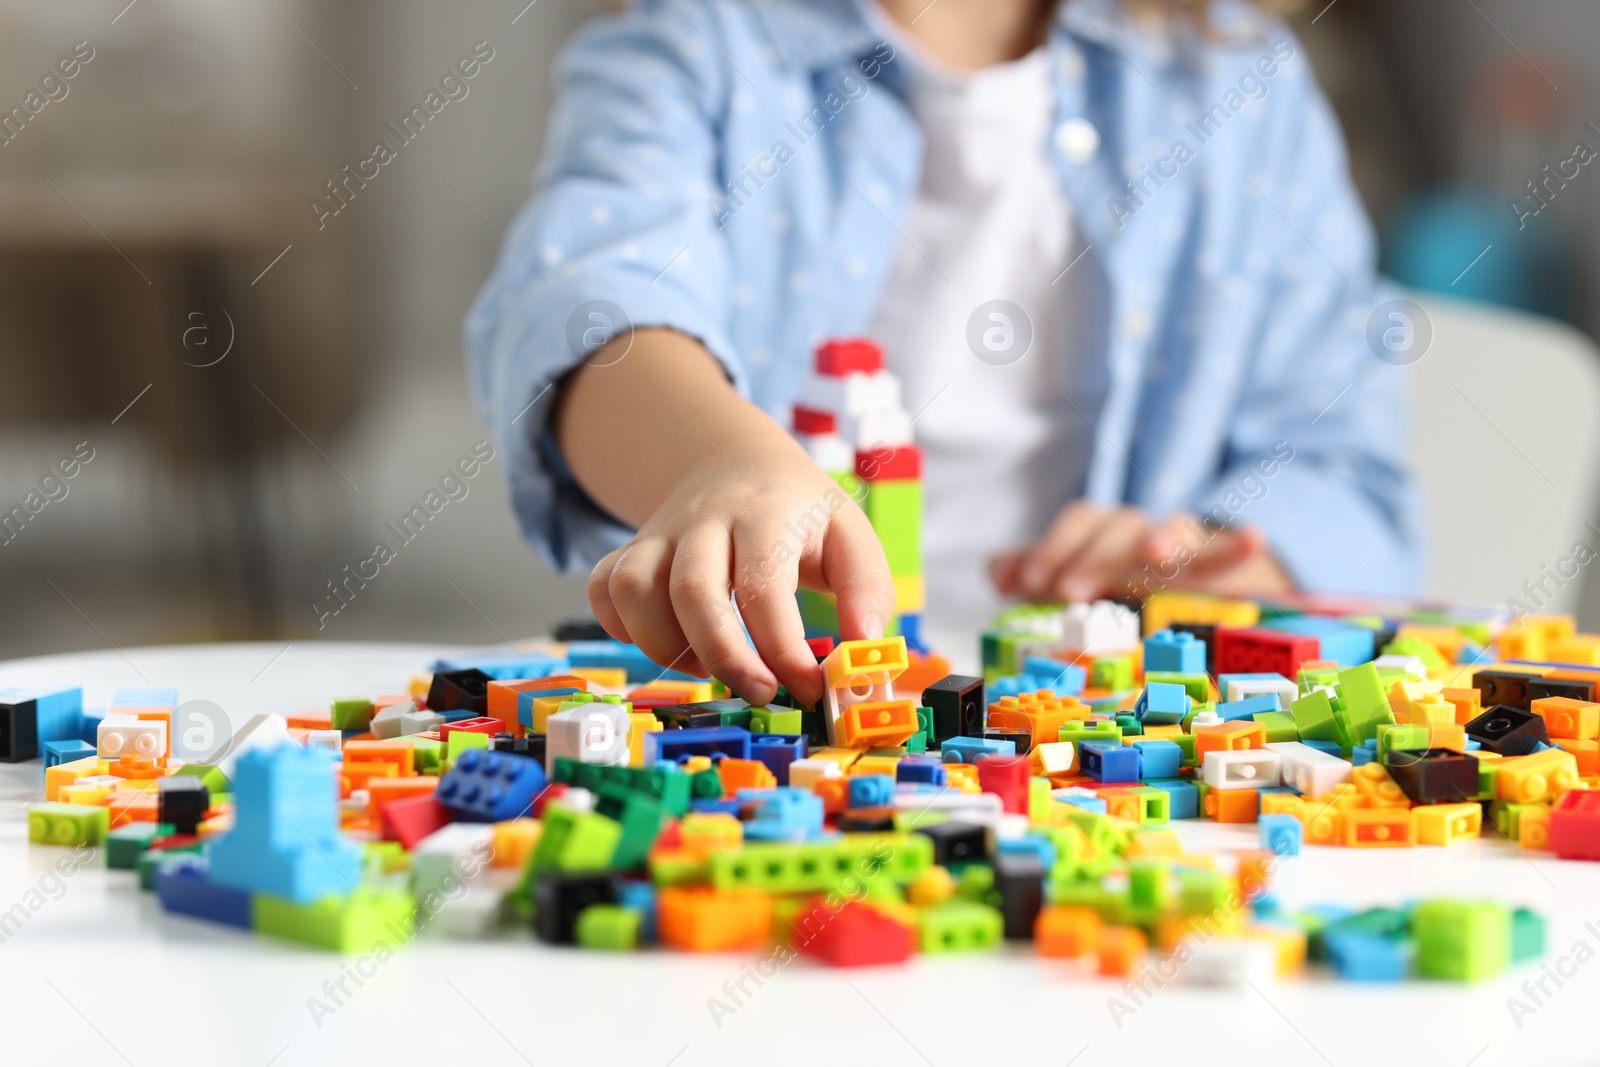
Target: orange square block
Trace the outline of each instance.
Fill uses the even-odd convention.
[[[1415,845],[1417,835],[1415,821],[1410,808],[1361,808],[1345,810],[1342,814],[1343,844],[1348,847],[1409,847]]]
[[[1600,741],[1586,738],[1566,738],[1553,736],[1550,743],[1573,755],[1580,777],[1591,777],[1600,774]]]
[[[1550,737],[1589,739],[1600,738],[1600,703],[1593,703],[1565,697],[1546,697],[1532,700],[1530,706],[1532,713],[1543,718]]]
[[[311,730],[323,730],[332,729],[331,714],[327,709],[297,712],[286,716],[287,725],[290,729]]]
[[[741,789],[769,789],[776,788],[778,782],[772,772],[764,763],[755,760],[733,759],[724,759],[717,764],[718,776],[722,786],[724,796],[733,797]]]
[[[1204,804],[1205,813],[1219,823],[1249,823],[1258,821],[1260,793],[1255,789],[1211,789],[1206,794]]]
[[[517,737],[524,736],[525,728],[518,719],[518,705],[520,694],[556,688],[587,690],[589,684],[586,679],[573,675],[560,675],[542,678],[490,681],[487,687],[486,715],[501,721],[506,731]]]
[[[439,779],[433,776],[414,775],[407,777],[376,777],[368,779],[365,786],[369,794],[368,814],[375,818],[379,816],[381,806],[391,800],[429,794],[436,790]]]
[[[1193,728],[1196,761],[1203,765],[1205,752],[1213,751],[1231,751],[1261,748],[1266,742],[1265,725],[1248,720],[1234,720],[1211,725],[1200,726]]]
[[[1455,707],[1455,724],[1464,725],[1482,713],[1481,700],[1481,692],[1475,688],[1444,687],[1440,695]]]
[[[845,747],[893,747],[901,744],[918,732],[917,704],[908,700],[868,701],[843,707],[835,724],[840,744]]]
[[[1099,915],[1088,907],[1050,906],[1040,910],[1035,925],[1035,938],[1039,955],[1055,958],[1076,958],[1098,953],[1104,926]]]
[[[1104,929],[1101,933],[1099,949],[1099,973],[1108,976],[1127,976],[1134,973],[1148,950],[1148,939],[1142,931],[1134,927],[1112,926]]]
[[[662,889],[658,896],[658,926],[661,939],[667,945],[684,951],[713,952],[757,947],[766,941],[772,928],[772,897],[758,890],[744,887],[716,890],[700,887]]]

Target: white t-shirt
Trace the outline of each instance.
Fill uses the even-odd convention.
[[[1047,54],[1041,49],[1013,62],[973,72],[944,72],[909,46],[908,101],[926,139],[921,186],[900,227],[903,237],[871,327],[903,389],[916,440],[924,452],[926,623],[934,638],[981,628],[1002,605],[987,574],[991,557],[1029,545],[1043,533],[1061,506],[1082,491],[1094,429],[1063,395],[1076,353],[1084,350],[1082,325],[1099,314],[1087,305],[1085,278],[1096,268],[1074,235],[1070,209],[1048,152],[1054,101]],[[986,305],[1001,299],[1014,307]]]

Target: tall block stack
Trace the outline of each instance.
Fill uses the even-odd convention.
[[[911,418],[902,405],[900,382],[885,369],[883,351],[869,339],[830,340],[817,348],[814,369],[794,407],[793,430],[812,458],[862,507],[883,544],[896,590],[896,614],[887,632],[904,636],[912,649],[924,651],[919,625],[925,605],[921,527],[923,511],[921,451],[912,443]],[[809,636],[837,635],[839,629],[833,596],[802,590],[799,595],[802,614]]]

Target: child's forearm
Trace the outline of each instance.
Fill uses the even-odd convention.
[[[789,459],[801,451],[791,437],[758,407],[739,396],[712,355],[693,339],[670,329],[643,329],[617,338],[596,352],[561,384],[554,426],[557,442],[577,482],[594,501],[623,522],[638,528],[654,513],[694,467],[719,459],[726,461],[729,477],[740,478],[743,469],[762,470],[764,457],[778,453]]]

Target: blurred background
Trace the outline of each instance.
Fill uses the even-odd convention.
[[[486,434],[467,397],[459,323],[492,264],[504,226],[527,193],[550,102],[550,66],[564,39],[605,5],[577,0],[56,0],[0,3],[0,269],[0,512],[19,504],[66,458],[91,456],[0,550],[0,658],[82,648],[244,638],[490,641],[538,633],[585,609],[582,578],[552,576],[520,541],[507,506],[501,463],[491,463],[335,615],[319,618],[310,605],[359,561]],[[1408,286],[1494,310],[1475,334],[1498,338],[1489,357],[1516,374],[1522,344],[1551,343],[1588,362],[1599,323],[1596,188],[1577,142],[1598,148],[1600,7],[1589,0],[1313,0],[1294,22],[1347,131],[1356,181],[1383,235],[1385,269]],[[1446,454],[1442,467],[1468,477],[1432,494],[1435,517],[1462,547],[1430,591],[1499,604],[1519,590],[1473,580],[1473,561],[1494,549],[1483,529],[1538,521],[1520,510],[1515,456],[1504,477]],[[347,184],[342,205],[328,190],[480,40],[494,50],[477,75],[374,180]],[[1534,409],[1510,432],[1475,426],[1498,449],[1561,448],[1566,426]],[[1560,588],[1557,603],[1600,627],[1600,585],[1584,572]],[[1596,486],[1544,481],[1589,516]],[[1511,572],[1537,578],[1552,558],[1513,559]],[[315,197],[340,211],[317,218],[307,204]]]

